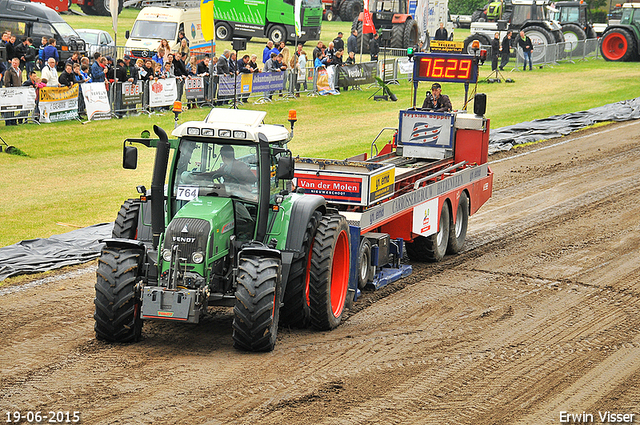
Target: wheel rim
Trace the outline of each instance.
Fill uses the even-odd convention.
[[[370,261],[369,260],[369,252],[368,250],[364,250],[360,259],[360,280],[362,281],[366,281],[368,277],[368,269]]]
[[[436,237],[437,245],[440,246],[441,246],[444,236],[444,223],[441,222],[439,228],[439,230]]]
[[[579,40],[578,36],[573,32],[566,32],[562,35],[564,35],[565,42],[565,46],[564,51],[567,52],[571,52],[575,50],[577,48]]]
[[[271,38],[274,43],[279,43],[284,39],[283,34],[280,29],[276,29],[272,31],[272,35]]]
[[[110,5],[110,1],[108,0],[104,0],[104,6],[106,11],[110,13],[111,12]]]
[[[533,46],[533,51],[531,52],[532,58],[532,62],[539,62],[543,61],[548,43],[548,41],[544,34],[538,31],[534,30],[525,34],[531,39]]]
[[[459,238],[462,232],[463,225],[462,221],[463,213],[464,215],[463,209],[461,204],[459,204],[457,210],[455,226],[455,234],[456,238]]]
[[[338,236],[332,261],[331,282],[331,309],[334,317],[339,317],[344,307],[348,284],[349,270],[349,260],[348,237],[346,231],[341,231]]]
[[[627,50],[627,42],[626,38],[619,33],[611,33],[613,34],[607,35],[603,43],[604,49],[603,49],[607,54],[608,58],[613,60],[617,60],[623,57]]]

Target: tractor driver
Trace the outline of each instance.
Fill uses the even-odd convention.
[[[253,185],[257,180],[256,175],[251,170],[248,165],[241,161],[235,159],[235,152],[232,146],[225,145],[220,150],[220,154],[223,162],[222,166],[215,171],[213,175],[213,179],[220,177],[223,177],[227,182]]]
[[[450,100],[448,96],[441,93],[442,91],[440,83],[435,83],[432,85],[431,92],[427,91],[425,99],[421,109],[426,110],[432,110],[438,112],[450,112],[452,109],[452,105]]]

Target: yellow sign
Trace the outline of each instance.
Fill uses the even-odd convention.
[[[214,0],[201,0],[200,8],[201,16],[201,27],[204,40],[214,40]]]
[[[395,168],[391,169],[371,177],[369,192],[370,190],[369,201],[370,203],[374,202],[389,195],[394,192],[395,176]]]
[[[46,102],[68,100],[73,99],[78,97],[78,84],[74,84],[73,86],[69,87],[44,87],[39,90],[39,98],[40,102]]]
[[[430,51],[433,52],[458,53],[462,53],[464,46],[464,42],[458,41],[431,40],[430,45]]]

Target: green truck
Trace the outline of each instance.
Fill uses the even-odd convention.
[[[296,43],[294,6],[295,0],[220,0],[215,2],[214,14],[216,39],[225,41],[230,40],[234,37],[241,37],[249,40],[253,37],[265,37],[276,43],[283,41],[287,43]],[[296,40],[303,43],[309,40],[318,40],[320,35],[323,8],[321,0],[302,0],[301,11],[301,33]]]

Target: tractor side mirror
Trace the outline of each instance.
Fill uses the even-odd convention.
[[[295,159],[291,156],[280,156],[278,160],[278,164],[276,174],[276,179],[281,180],[290,180],[294,178],[295,166]]]
[[[133,146],[123,146],[123,169],[137,169],[137,161],[138,155],[137,148]]]
[[[125,39],[129,39],[130,35],[130,31],[128,30],[126,30],[125,35]]]

